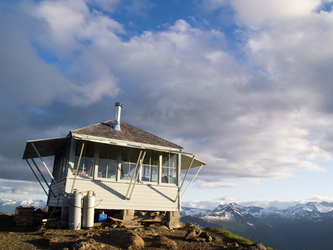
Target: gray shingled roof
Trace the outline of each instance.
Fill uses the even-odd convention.
[[[112,128],[114,120],[110,120],[105,122],[74,130],[71,131],[71,133],[84,135],[100,137],[109,139],[113,139],[134,142],[166,147],[170,147],[174,148],[183,149],[182,147],[151,134],[135,127],[124,122],[121,122],[121,131],[117,131]]]

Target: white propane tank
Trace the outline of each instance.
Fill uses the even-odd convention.
[[[69,199],[69,216],[68,225],[70,230],[80,230],[81,228],[81,215],[82,201],[82,197],[81,193],[78,192],[78,190],[74,190]]]
[[[85,228],[93,228],[94,224],[94,215],[95,197],[93,191],[88,191],[88,193],[87,195],[83,197],[83,214],[82,227]]]

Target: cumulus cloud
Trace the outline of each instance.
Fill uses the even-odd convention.
[[[190,201],[182,201],[182,206],[184,207],[197,208],[204,209],[208,209],[212,210],[216,208],[217,206],[230,203],[232,202],[232,200],[228,201],[212,200],[208,201],[192,200]]]
[[[197,185],[208,188],[252,185],[257,178],[278,178],[291,176],[297,171],[323,171],[316,160],[331,160],[332,150],[332,92],[333,26],[330,12],[320,11],[321,1],[254,1],[211,1],[207,11],[220,10],[223,5],[233,9],[232,14],[237,26],[233,32],[242,40],[237,55],[229,48],[227,35],[218,28],[205,29],[191,25],[188,20],[180,19],[157,30],[147,30],[135,36],[128,35],[126,24],[116,21],[112,15],[120,2],[112,0],[104,13],[99,7],[105,6],[106,1],[74,1],[62,0],[15,4],[2,4],[1,19],[1,33],[6,35],[0,41],[1,54],[1,115],[0,128],[7,141],[16,138],[16,145],[24,143],[25,139],[38,136],[66,135],[69,130],[113,118],[112,103],[120,100],[124,103],[123,120],[183,146],[186,151],[200,153],[200,158],[208,163],[198,177]],[[2,146],[0,154],[8,166],[8,147]],[[147,11],[154,6],[143,0],[140,11]],[[233,178],[251,179],[242,184],[237,184]],[[11,155],[12,159],[22,154],[23,150]]]
[[[43,192],[38,183],[34,182],[22,181],[14,181],[10,180],[0,179],[0,183],[1,185],[0,190],[0,194],[3,196],[7,194],[24,195],[29,195],[41,193]]]
[[[251,1],[251,3],[243,0],[237,0],[229,2],[234,6],[237,13],[237,18],[242,24],[247,26],[253,29],[256,29],[267,26],[267,25],[278,26],[287,22],[299,22],[310,17],[313,12],[321,5],[322,0],[273,0],[269,1],[259,0]]]
[[[333,199],[331,197],[319,195],[315,195],[315,196],[310,197],[305,201],[303,202],[309,202],[313,201],[318,202],[333,202]]]

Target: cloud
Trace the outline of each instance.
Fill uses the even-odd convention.
[[[227,195],[223,197],[219,200],[224,201],[230,202],[234,201],[234,198],[228,195]]]
[[[115,20],[112,15],[120,2],[113,1],[105,13],[95,6],[105,6],[105,1],[40,1],[35,3],[3,4],[0,18],[2,38],[0,44],[2,56],[0,60],[1,108],[0,135],[7,140],[0,148],[0,158],[7,171],[3,178],[27,179],[27,176],[15,176],[9,168],[12,159],[19,159],[26,139],[60,136],[65,136],[70,130],[113,118],[113,102],[121,100],[124,104],[122,115],[123,120],[152,133],[183,146],[188,151],[201,154],[199,158],[209,163],[198,175],[197,185],[207,188],[222,187],[241,187],[252,184],[258,178],[279,178],[292,176],[296,171],[324,171],[317,161],[330,161],[333,149],[332,110],[332,83],[333,35],[331,13],[318,11],[321,1],[273,1],[268,5],[259,0],[249,3],[242,1],[214,1],[208,9],[220,9],[222,5],[233,9],[233,17],[236,21],[234,33],[242,39],[237,55],[228,45],[229,35],[217,28],[205,29],[191,25],[184,17],[157,30],[147,30],[135,36],[128,35],[126,24]],[[144,1],[139,9],[148,12],[153,6]],[[234,178],[249,179],[242,184],[233,182]],[[27,168],[19,163],[14,162],[16,168]]]
[[[327,80],[331,78],[331,73],[326,69],[330,64],[327,58],[332,58],[331,47],[332,38],[323,29],[331,27],[331,20],[327,19],[328,13],[313,11],[322,3],[318,1],[294,1],[286,3],[282,1],[272,1],[268,4],[261,1],[251,2],[251,6],[241,1],[232,2],[235,12],[235,16],[245,28],[247,52],[250,67],[258,71],[254,74],[247,74],[245,80],[238,79],[236,91],[232,93],[234,100],[229,105],[228,110],[234,112],[226,119],[221,119],[221,129],[210,145],[208,152],[204,152],[204,157],[209,159],[221,168],[203,170],[201,176],[218,175],[246,177],[256,176],[267,177],[276,177],[291,176],[293,171],[300,169],[315,171],[323,171],[315,162],[317,159],[331,160],[331,151],[325,146],[331,136],[330,130],[324,123],[330,123],[331,112],[326,109],[331,103],[331,99],[328,94],[331,86]],[[216,112],[217,116],[225,118]],[[285,11],[286,6],[290,7]],[[321,73],[317,73],[317,68]]]
[[[57,67],[61,67],[64,62],[69,61],[68,70],[71,72],[66,76],[70,81],[71,92],[66,99],[71,105],[82,106],[87,106],[98,101],[104,96],[109,96],[113,97],[117,95],[119,90],[116,86],[116,81],[108,65],[104,60],[104,56],[98,57],[108,49],[110,45],[119,43],[119,38],[115,35],[124,32],[122,25],[110,18],[95,10],[90,10],[84,1],[78,1],[74,3],[70,1],[65,0],[63,1],[41,2],[33,13],[33,15],[46,25],[46,33],[36,38],[36,43],[41,47],[60,58]]]
[[[319,195],[315,195],[313,196],[308,198],[305,202],[309,202],[313,201],[318,202],[333,202],[333,199],[331,197]]]
[[[42,193],[43,191],[40,187],[38,183],[34,182],[22,181],[14,181],[10,180],[0,179],[0,183],[1,185],[0,190],[0,194],[4,195],[5,194],[27,195],[30,195],[38,193]]]
[[[261,200],[255,201],[241,202],[238,204],[245,206],[255,206],[265,208],[274,207],[278,209],[286,209],[296,205],[300,203],[305,203],[305,202],[297,200],[290,200],[282,199],[280,200]]]
[[[249,2],[242,0],[230,1],[237,13],[237,17],[241,24],[243,24],[254,29],[269,25],[278,26],[285,22],[298,22],[311,16],[311,15],[321,4],[322,0],[290,0],[292,1],[284,0],[270,0],[269,2],[261,0],[257,0]]]
[[[204,209],[208,209],[212,210],[216,208],[218,206],[222,204],[227,204],[233,201],[230,201],[232,200],[226,202],[224,201],[217,200],[205,201],[196,200],[186,201],[182,200],[182,206],[184,207],[197,208]]]

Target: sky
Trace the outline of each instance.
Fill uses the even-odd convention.
[[[148,0],[1,0],[0,5],[0,169],[0,198],[17,199],[27,197],[46,199],[45,195],[22,156],[27,140],[66,136],[70,130],[113,119],[115,112],[114,103],[119,101],[123,103],[121,120],[184,147],[184,151],[199,154],[198,158],[207,163],[182,199],[184,205],[206,207],[232,202],[268,206],[274,204],[290,204],[297,201],[333,201],[333,97],[333,23],[332,0],[187,0],[152,1]]]

